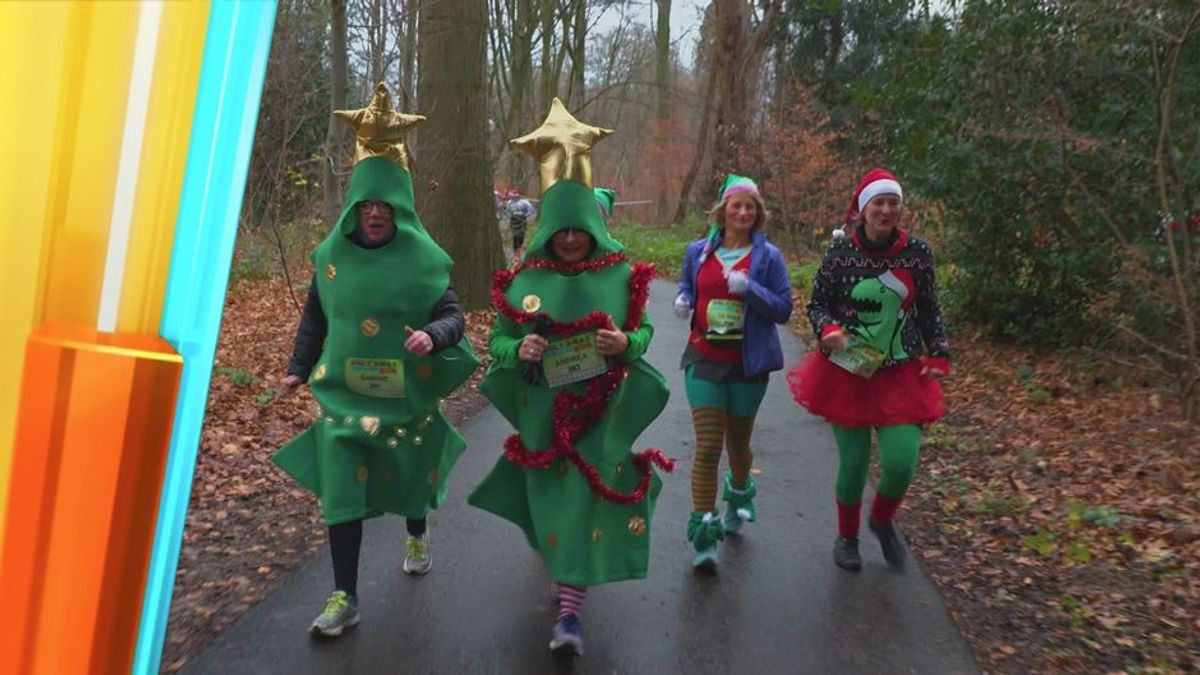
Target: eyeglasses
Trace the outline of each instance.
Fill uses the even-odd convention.
[[[392,206],[386,202],[377,200],[370,200],[366,201],[361,201],[356,204],[356,208],[363,213],[368,213],[376,209],[386,214],[392,212]]]

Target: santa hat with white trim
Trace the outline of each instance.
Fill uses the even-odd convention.
[[[857,186],[849,204],[844,220],[845,225],[848,225],[859,216],[864,208],[874,197],[885,194],[893,194],[903,200],[902,188],[894,175],[882,167],[877,167],[866,173]],[[844,225],[841,229],[834,231],[834,238],[840,238],[846,236]]]
[[[910,308],[915,298],[915,284],[909,270],[899,268],[886,271],[878,277],[879,282],[900,296],[902,303],[902,311]]]

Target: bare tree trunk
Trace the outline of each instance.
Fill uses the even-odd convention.
[[[655,27],[657,103],[656,108],[657,118],[661,121],[667,121],[670,116],[670,93],[669,89],[670,61],[670,26],[671,0],[657,0],[658,13]]]
[[[516,0],[511,39],[511,95],[506,127],[510,134],[514,137],[522,133],[528,107],[527,102],[532,82],[532,39],[537,17],[533,0]],[[516,153],[508,151],[507,173],[511,183],[524,187],[527,171],[527,161]]]
[[[567,98],[566,102],[569,108],[576,108],[585,98],[585,79],[587,20],[587,0],[571,0],[571,14],[574,23],[571,33],[571,45],[570,50],[571,68]],[[564,16],[564,26],[567,21]]]
[[[453,282],[466,308],[476,309],[488,306],[491,270],[503,264],[499,232],[495,222],[491,188],[492,165],[487,142],[486,34],[487,26],[487,0],[455,0],[451,2],[426,2],[421,5],[418,81],[423,113],[428,117],[421,134],[421,162],[414,167],[418,211],[426,227],[454,259]]]
[[[745,0],[714,0],[716,40],[713,56],[713,68],[716,73],[716,116],[712,144],[712,174],[705,183],[710,194],[715,194],[723,175],[738,168],[737,163],[745,138],[747,93],[745,79],[740,76],[745,46],[744,33],[748,18]]]
[[[404,110],[413,112],[416,108],[415,75],[414,69],[416,58],[418,40],[417,25],[418,9],[416,0],[407,0],[404,5],[405,19],[405,31],[403,39],[402,72],[402,98]]]
[[[719,71],[716,95],[718,104],[713,143],[713,165],[709,185],[711,194],[715,194],[724,173],[738,170],[745,147],[750,117],[751,87],[757,87],[759,73],[765,52],[766,36],[781,10],[782,0],[770,0],[762,19],[753,32],[749,35],[749,9],[745,0],[714,0],[717,41],[714,53],[714,65]]]
[[[715,64],[710,65],[709,74],[703,96],[703,105],[696,144],[696,153],[690,166],[684,178],[676,212],[672,222],[678,223],[684,220],[690,207],[690,195],[696,178],[704,159],[705,151],[708,146],[708,138],[713,101],[718,74]]]
[[[665,149],[670,118],[670,91],[669,87],[670,61],[670,24],[671,0],[657,0],[657,10],[655,39],[656,45],[656,78],[657,96],[656,115],[658,136],[656,141],[661,152]],[[656,200],[656,215],[661,220],[666,217],[668,205],[667,183],[664,179],[660,184]]]
[[[330,110],[346,109],[348,71],[347,42],[346,0],[331,0],[331,28],[330,41],[331,91]],[[340,180],[335,170],[341,168],[344,143],[347,133],[344,126],[330,115],[326,139],[326,154],[323,174],[324,213],[327,226],[332,227],[336,222],[342,207],[342,189]]]
[[[552,50],[555,25],[555,0],[541,0],[540,16],[541,20],[541,83],[540,110],[544,111],[549,110],[550,104],[556,93],[558,75],[557,70],[553,65],[554,60]]]
[[[373,88],[378,83],[385,82],[385,56],[387,41],[387,32],[386,9],[384,0],[371,0],[371,24],[368,30],[370,36],[371,62],[371,72],[369,87]]]

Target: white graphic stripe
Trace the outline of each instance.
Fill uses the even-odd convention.
[[[136,41],[118,171],[97,326],[100,331],[115,332],[130,235],[131,222],[138,176],[162,10],[161,4],[154,0],[143,0],[140,6]]]

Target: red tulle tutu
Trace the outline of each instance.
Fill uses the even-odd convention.
[[[943,394],[940,384],[936,379],[920,375],[922,364],[916,359],[880,369],[869,378],[859,377],[834,364],[819,351],[812,351],[785,375],[793,396],[802,407],[833,424],[845,427],[870,427],[901,424],[927,424],[936,420],[944,414]]]

